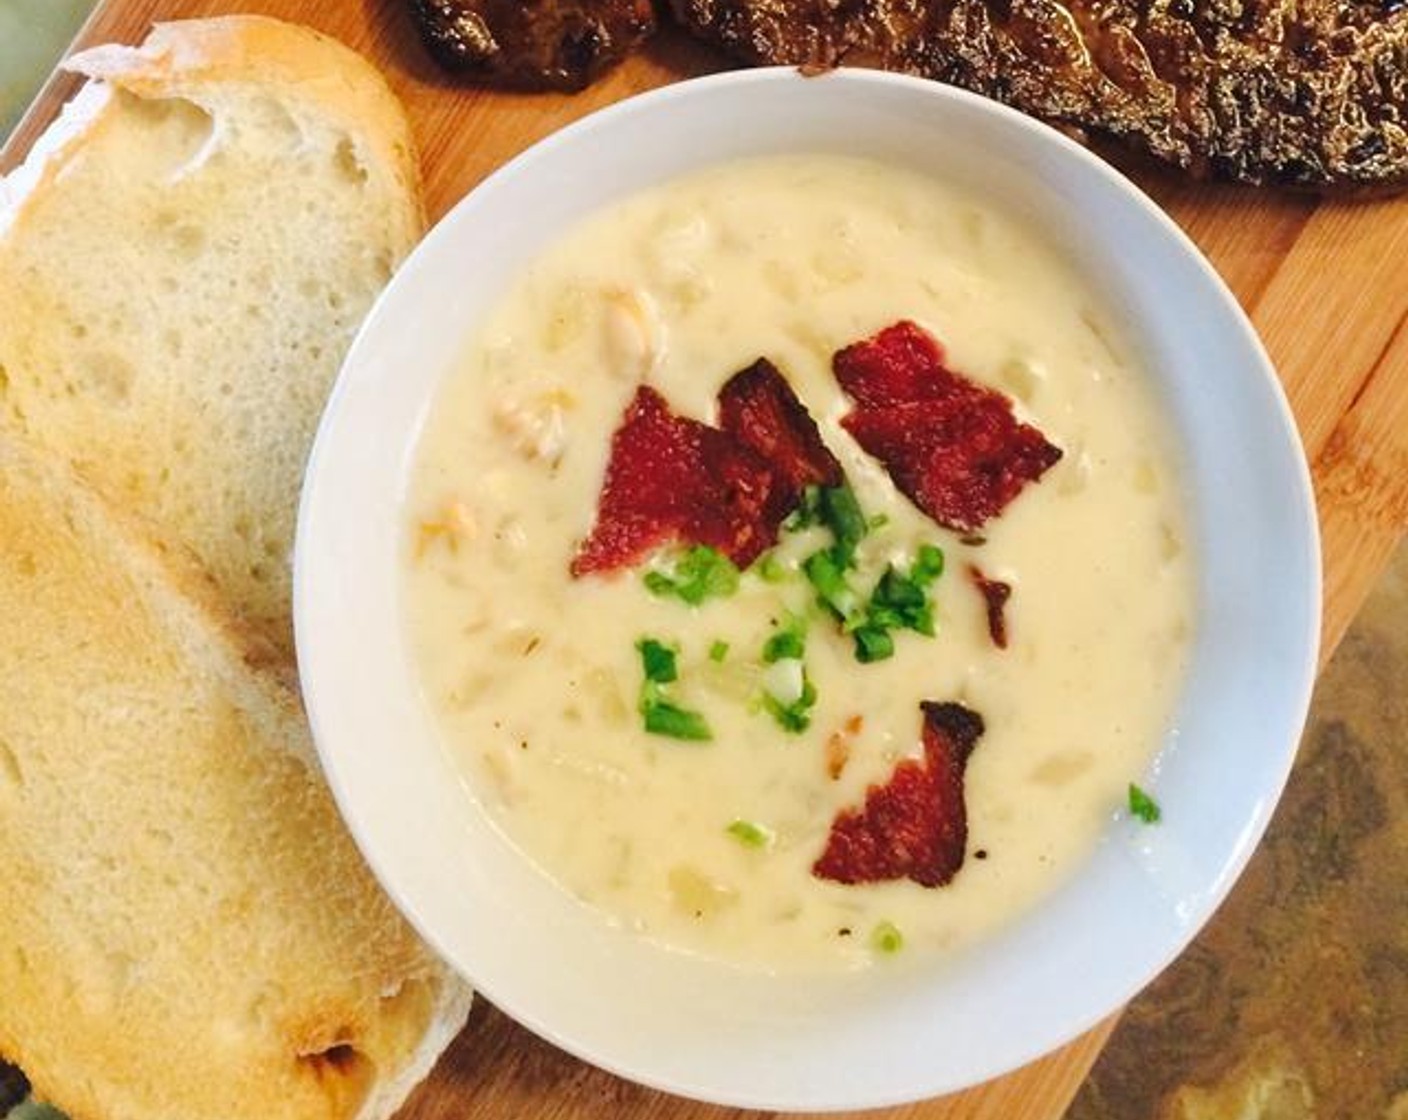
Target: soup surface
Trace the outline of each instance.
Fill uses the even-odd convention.
[[[483,323],[428,414],[406,495],[404,596],[411,643],[428,705],[472,794],[541,870],[608,919],[680,949],[773,969],[862,966],[890,953],[956,949],[1028,907],[1088,854],[1161,743],[1183,672],[1194,605],[1175,458],[1146,375],[1087,285],[1036,232],[941,182],[877,162],[818,156],[758,160],[707,170],[635,196],[585,222],[531,264]],[[901,574],[941,548],[945,570],[926,587],[934,633],[891,629],[891,655],[858,661],[856,639],[819,600],[805,561],[831,541],[826,525],[787,523],[774,550],[717,586],[690,603],[679,597],[681,547],[665,547],[631,566],[573,576],[571,563],[595,524],[614,434],[643,382],[680,415],[715,424],[720,386],[762,356],[772,361],[810,413],[868,521],[849,578],[863,601],[889,563]],[[904,319],[933,333],[953,371],[1011,397],[1017,415],[1063,452],[1059,460],[978,531],[945,530],[898,491],[887,470],[840,425],[853,404],[832,372],[836,352]],[[984,722],[962,781],[968,821],[961,868],[943,887],[906,879],[846,884],[814,872],[839,813],[858,812],[904,759],[922,757],[920,702],[960,703]],[[646,709],[665,698],[705,740],[647,729]],[[1001,614],[1007,645],[999,648],[977,572],[1012,589]],[[673,671],[647,683],[646,640],[675,653]]]

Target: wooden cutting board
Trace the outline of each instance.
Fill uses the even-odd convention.
[[[1319,499],[1325,563],[1325,640],[1322,658],[1328,657],[1408,524],[1408,288],[1400,264],[1408,258],[1408,200],[1333,204],[1306,197],[1192,184],[1116,153],[1111,157],[1139,181],[1205,250],[1256,322],[1286,386],[1311,460]],[[141,40],[151,21],[241,11],[259,12],[308,23],[362,51],[381,67],[410,112],[422,154],[430,215],[435,220],[487,173],[541,137],[607,103],[662,84],[724,67],[723,59],[671,31],[583,95],[507,95],[463,88],[436,72],[420,49],[402,0],[106,0],[85,28],[79,43]],[[467,1029],[401,1114],[402,1120],[521,1120],[722,1120],[759,1115],[705,1106],[644,1090],[578,1062],[536,1039],[480,1000]],[[1062,1115],[1114,1025],[1113,1018],[1046,1059],[968,1092],[870,1115],[875,1120],[1051,1120]],[[0,157],[0,172],[14,165],[76,86],[70,78],[55,77]]]

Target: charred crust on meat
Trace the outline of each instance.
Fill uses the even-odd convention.
[[[1365,193],[1408,184],[1408,0],[934,0],[669,0],[679,24],[745,62],[793,65],[810,75],[842,65],[882,68],[947,81],[1004,102],[1062,127],[1108,137],[1192,174],[1259,184]],[[649,37],[657,24],[652,0],[411,0],[411,10],[429,51],[444,68],[474,80],[521,89],[579,90]]]
[[[874,66],[950,82],[1011,104],[1033,115],[1114,138],[1188,172],[1250,183],[1353,190],[1408,185],[1408,0],[956,0],[922,4],[904,0],[671,0],[677,19],[697,34],[749,62],[806,66],[844,64]]]
[[[652,0],[411,0],[411,11],[428,51],[443,68],[471,79],[510,88],[579,90],[649,37],[656,27]]]

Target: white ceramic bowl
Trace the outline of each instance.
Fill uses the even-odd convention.
[[[1107,166],[1053,131],[983,99],[929,82],[856,70],[808,79],[777,70],[736,73],[676,85],[603,111],[545,141],[492,176],[454,209],[405,264],[365,324],[341,374],[310,463],[297,538],[296,620],[302,682],[321,758],[344,815],[378,877],[421,933],[500,1008],[568,1051],[623,1075],[683,1095],[766,1109],[838,1109],[884,1105],[956,1090],[1010,1070],[1068,1041],[1127,1001],[1183,948],[1228,891],[1261,835],[1287,775],[1306,713],[1318,648],[1319,558],[1313,499],[1299,442],[1278,382],[1250,326],[1215,273],[1168,218]],[[468,333],[527,261],[584,216],[643,187],[703,166],[742,157],[805,151],[884,158],[979,190],[996,205],[1032,216],[1092,280],[1144,354],[1183,450],[1200,575],[1196,646],[1175,722],[1147,782],[1169,810],[1157,828],[1114,819],[1097,851],[1075,877],[1015,925],[959,957],[924,957],[832,979],[772,978],[677,954],[612,929],[530,867],[481,813],[443,752],[419,694],[402,624],[398,536],[410,462],[429,403],[463,351]]]

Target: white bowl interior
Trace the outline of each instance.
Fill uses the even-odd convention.
[[[1147,200],[1100,162],[1048,129],[981,99],[928,82],[866,72],[842,72],[811,80],[783,71],[756,71],[688,82],[600,113],[529,151],[460,202],[403,267],[367,322],[345,366],[314,450],[303,499],[296,566],[296,624],[303,685],[323,763],[348,823],[381,881],[430,943],[510,1015],[579,1056],[657,1087],[726,1104],[785,1109],[857,1108],[910,1100],[964,1087],[1011,1069],[1067,1041],[1125,1002],[1184,946],[1230,887],[1261,834],[1284,782],[1305,717],[1318,643],[1319,559],[1313,501],[1299,440],[1275,376],[1237,304],[1188,241]],[[888,160],[976,189],[998,206],[1028,215],[1063,246],[1123,320],[1157,380],[1184,457],[1200,569],[1196,648],[1174,725],[1146,782],[1167,810],[1158,828],[1115,820],[1080,873],[1020,921],[968,953],[829,978],[768,977],[671,952],[609,928],[533,869],[481,813],[440,747],[411,664],[400,611],[402,500],[423,416],[481,317],[530,258],[586,215],[635,190],[721,160],[797,151],[849,153]]]

